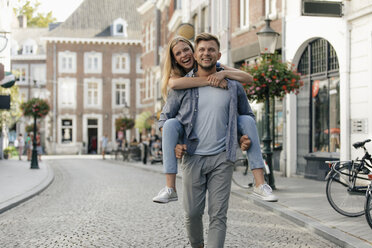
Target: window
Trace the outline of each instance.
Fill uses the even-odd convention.
[[[143,73],[143,70],[141,58],[141,54],[137,54],[136,57],[136,72],[139,73]]]
[[[129,107],[130,103],[130,80],[128,79],[114,79],[112,84],[113,86],[113,93],[112,91],[113,99],[113,107]]]
[[[58,96],[59,102],[59,106],[62,108],[75,108],[76,106],[76,79],[61,78],[63,79],[59,79],[58,86],[59,84],[59,92]]]
[[[73,130],[72,119],[62,119],[61,122],[61,139],[62,143],[67,144],[72,142],[73,138]]]
[[[199,27],[199,23],[198,16],[196,13],[193,17],[193,21],[195,33],[197,34],[201,33],[201,31]]]
[[[76,54],[75,52],[71,52],[67,51],[65,52],[59,52],[58,55],[58,69],[60,73],[76,73]]]
[[[84,54],[84,65],[85,73],[101,73],[102,71],[102,53],[90,52]]]
[[[28,84],[28,65],[26,64],[16,64],[12,65],[12,70],[16,71],[19,75],[19,81],[18,79],[17,83],[22,84]]]
[[[41,64],[37,65],[38,64],[32,64],[31,67],[31,79],[35,86],[45,85],[46,83],[46,66],[45,64]]]
[[[154,46],[155,39],[154,38],[154,24],[152,21],[150,24],[150,51],[153,50]]]
[[[85,103],[85,107],[90,108],[101,108],[102,104],[101,96],[102,90],[102,79],[91,78],[89,79],[85,79],[84,82],[84,92],[85,92],[84,96]]]
[[[327,40],[321,39],[316,39],[307,46],[300,59],[298,70],[301,74],[305,85],[298,96],[298,101],[302,104],[298,104],[298,117],[301,121],[300,130],[310,130],[310,136],[308,139],[309,152],[339,152],[340,146],[340,103],[339,66],[336,52],[332,46]]]
[[[124,29],[123,30],[123,25],[121,24],[117,24],[116,27],[116,32],[119,33],[123,33]]]
[[[35,40],[31,39],[27,39],[23,44],[22,49],[22,53],[23,55],[27,55],[36,54],[37,52],[37,44]]]
[[[182,7],[182,0],[174,0],[174,10],[181,9]]]
[[[146,25],[145,28],[146,29],[145,32],[145,52],[149,52],[150,48],[150,25]]]
[[[333,78],[322,80],[314,80],[312,83],[312,99],[313,109],[312,113],[313,127],[313,145],[312,149],[315,153],[317,151],[328,152],[339,152],[340,146],[340,107],[339,100],[340,96],[339,85],[339,77],[331,77]]]
[[[127,37],[127,28],[128,24],[127,23],[124,19],[120,18],[119,18],[114,21],[112,26],[111,29],[111,35],[114,36],[118,36]]]
[[[277,10],[276,5],[277,1],[275,0],[266,0],[265,3],[265,16],[270,19],[272,20],[277,18]]]
[[[207,8],[208,7],[206,7],[202,9],[201,14],[201,24],[200,28],[201,32],[209,32],[208,14]]]
[[[249,26],[249,0],[240,0],[240,27],[241,29],[250,27]]]
[[[154,91],[153,84],[153,75],[151,71],[150,71],[146,73],[145,81],[144,83],[144,87],[141,88],[142,95],[145,100],[147,100],[153,98],[153,89]]]
[[[128,53],[124,53],[126,54],[113,54],[112,59],[112,73],[130,73],[130,57]]]

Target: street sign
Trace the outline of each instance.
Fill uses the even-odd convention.
[[[0,109],[8,109],[6,110],[10,109],[10,95],[0,95]]]

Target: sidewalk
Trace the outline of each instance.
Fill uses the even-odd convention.
[[[0,160],[0,214],[20,204],[38,194],[50,185],[54,178],[54,175],[48,164],[44,162],[39,162],[40,169],[30,169],[30,162],[24,160],[22,161],[10,159],[8,160]]]
[[[277,174],[275,176],[275,182],[277,189],[274,193],[279,197],[279,202],[275,203],[264,202],[254,197],[251,189],[247,190],[241,189],[232,183],[232,194],[247,200],[255,204],[263,207],[269,211],[273,211],[278,214],[337,244],[341,247],[372,248],[372,230],[367,223],[364,216],[354,218],[344,217],[333,210],[326,199],[325,190],[325,182],[312,180],[299,177],[284,178]],[[14,160],[0,160],[0,214],[5,211],[27,200],[41,192],[53,181],[54,175],[47,162],[44,161],[39,164],[40,170],[30,169],[30,162]],[[162,164],[155,164],[130,163],[124,162],[127,165],[158,173],[162,173]],[[108,158],[106,161],[124,165],[123,161],[117,161]],[[101,156],[78,156],[81,158],[86,157],[90,159],[97,158]],[[54,157],[44,156],[44,159],[51,159]]]

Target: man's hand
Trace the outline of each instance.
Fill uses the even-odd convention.
[[[177,159],[181,159],[184,154],[186,153],[187,145],[185,144],[177,144],[175,148],[175,154]]]
[[[243,151],[247,151],[250,147],[251,143],[251,141],[247,135],[243,135],[240,139],[239,141],[241,150]]]

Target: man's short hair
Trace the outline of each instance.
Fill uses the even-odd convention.
[[[211,41],[211,40],[216,42],[218,46],[218,51],[220,48],[220,43],[217,37],[209,33],[202,33],[198,34],[195,38],[195,47],[197,47],[199,42],[204,41]]]

